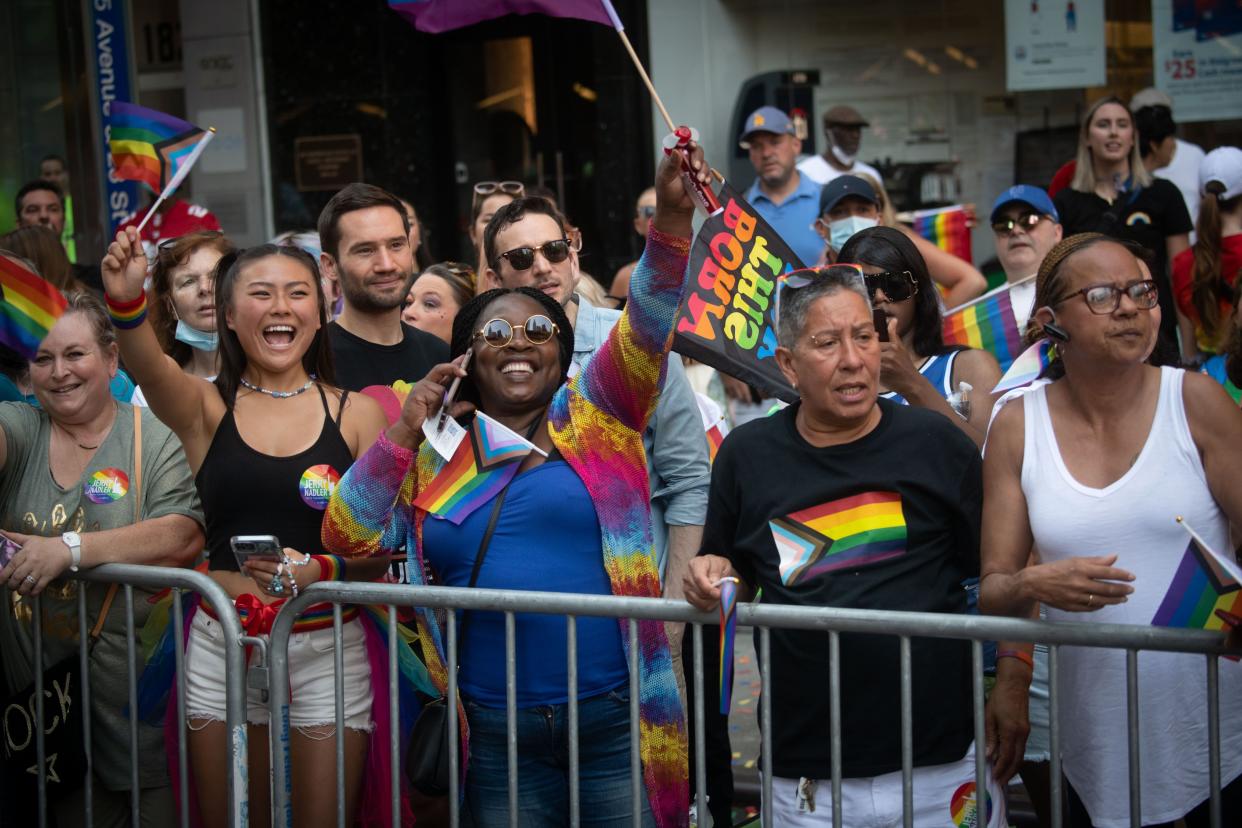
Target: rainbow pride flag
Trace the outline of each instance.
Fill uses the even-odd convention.
[[[1242,616],[1242,574],[1235,565],[1212,550],[1203,548],[1192,539],[1189,543],[1167,591],[1151,623],[1155,626],[1176,627],[1211,630],[1223,630],[1227,626],[1215,611],[1220,610]]]
[[[998,395],[1014,389],[1028,385],[1037,379],[1056,356],[1055,344],[1046,339],[1040,339],[1021,353],[1010,365],[997,385],[993,388],[992,393]]]
[[[17,352],[28,360],[33,360],[41,343],[57,320],[64,314],[66,303],[64,296],[52,285],[11,257],[0,254],[0,342]]]
[[[1008,285],[1003,285],[966,304],[946,312],[943,322],[943,337],[946,344],[961,345],[989,351],[996,357],[1002,372],[1006,372],[1022,351],[1020,334],[1011,302]]]
[[[972,262],[971,239],[971,228],[974,223],[974,216],[972,211],[962,205],[955,205],[949,207],[912,212],[913,221],[912,225],[914,232],[944,250],[968,262]]]
[[[714,464],[717,455],[724,438],[719,425],[714,425],[707,429],[706,434],[707,442],[708,446],[709,462]]]
[[[779,571],[783,583],[788,586],[836,570],[873,564],[904,555],[906,551],[907,531],[900,493],[895,492],[869,492],[828,502],[769,522],[780,560]]]
[[[731,708],[731,694],[733,679],[734,646],[736,633],[737,583],[733,577],[725,577],[720,584],[720,654],[719,677],[719,710],[722,715],[728,715]]]
[[[142,181],[158,194],[179,185],[214,134],[214,130],[206,130],[172,116],[127,102],[115,101],[111,103],[110,134],[110,147],[117,179]]]
[[[414,506],[459,525],[473,512],[490,501],[512,480],[526,455],[539,449],[519,435],[483,413],[478,411],[465,439],[461,441],[453,455],[427,487],[413,501]]]

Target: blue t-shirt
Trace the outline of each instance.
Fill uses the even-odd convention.
[[[828,243],[815,231],[814,224],[819,215],[820,186],[807,175],[799,174],[800,180],[798,187],[791,195],[778,205],[761,192],[757,178],[745,195],[746,199],[755,209],[775,230],[807,267],[815,266]]]
[[[950,387],[952,376],[953,363],[959,351],[950,351],[949,353],[930,356],[918,370],[941,395],[947,399],[955,391]],[[902,405],[909,405],[908,401],[898,393],[890,391],[879,395]]]
[[[518,475],[510,485],[476,585],[483,588],[612,595],[611,584],[603,563],[600,530],[595,509],[585,485],[564,460],[553,460]],[[520,708],[567,702],[566,621],[562,615],[516,614],[517,703]],[[472,611],[461,645],[459,683],[464,695],[484,707],[502,708],[506,705],[503,613]],[[472,512],[460,526],[429,515],[423,526],[424,553],[443,584],[461,587],[468,586],[478,547],[490,519],[491,503]],[[578,617],[578,698],[596,696],[625,684],[629,678],[617,619]]]

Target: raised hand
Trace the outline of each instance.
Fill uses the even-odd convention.
[[[704,158],[703,150],[697,142],[692,141],[684,148],[673,148],[663,159],[658,167],[655,182],[657,201],[656,212],[651,224],[660,232],[683,237],[691,236],[692,220],[695,209],[695,203],[680,178],[682,158],[687,158],[694,177],[705,186],[710,185],[711,179],[710,169]]]
[[[388,431],[388,437],[393,443],[409,448],[416,448],[422,441],[422,426],[427,419],[438,414],[448,387],[454,378],[466,376],[466,370],[462,367],[466,354],[452,361],[434,366],[425,377],[412,387],[403,405],[399,418]],[[472,403],[454,401],[450,408],[450,415],[456,417],[466,413],[473,409]]]
[[[147,273],[148,261],[137,230],[130,226],[118,232],[114,241],[110,244],[101,264],[102,277],[106,293],[115,300],[124,302],[137,299],[143,292]]]

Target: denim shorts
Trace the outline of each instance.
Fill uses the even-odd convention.
[[[332,628],[293,634],[289,641],[290,726],[296,728],[320,727],[335,724],[335,672]],[[220,623],[200,610],[193,618],[186,653],[186,709],[188,719],[224,721],[226,717],[224,637]],[[365,633],[357,618],[342,625],[342,639],[344,659],[344,721],[347,729],[372,731],[370,665],[366,654]],[[247,722],[266,726],[269,722],[269,710],[258,688],[247,688]],[[259,653],[254,651],[250,660],[257,661]]]
[[[579,701],[579,795],[581,824],[593,828],[628,828],[632,823],[630,760],[629,687]],[[535,828],[566,825],[569,811],[568,704],[556,704],[519,709],[516,718],[519,825]],[[508,777],[506,711],[466,702],[466,711],[470,729],[469,764],[465,779],[464,824],[485,828],[508,825]],[[644,787],[640,787],[643,826],[655,826]]]

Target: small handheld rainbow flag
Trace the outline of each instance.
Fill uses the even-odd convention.
[[[459,525],[473,512],[490,501],[513,479],[523,459],[532,451],[543,452],[524,438],[483,413],[478,411],[465,439],[461,440],[452,458],[413,502],[414,506]]]
[[[714,463],[724,438],[719,424],[707,428],[706,435],[708,447],[709,463]]]
[[[115,101],[111,103],[110,144],[116,176],[121,179],[145,182],[154,192],[162,195],[178,187],[214,135],[214,129],[206,130],[172,116],[127,102]]]
[[[956,205],[948,207],[928,210],[913,211],[913,231],[945,251],[968,262],[972,262],[971,239],[971,228],[974,223],[973,212],[963,205]]]
[[[1006,371],[1022,351],[1020,334],[1012,306],[1008,285],[1003,285],[970,302],[946,312],[943,322],[943,337],[946,344],[956,344],[989,351],[996,357],[1002,372]]]
[[[1037,379],[1056,356],[1055,344],[1047,339],[1040,339],[1021,353],[1012,363],[993,390],[993,394],[998,395],[1017,388],[1028,385]]]
[[[57,320],[62,316],[66,308],[66,300],[56,288],[9,256],[0,255],[0,342],[17,352],[28,360],[33,360],[41,343]]]
[[[725,577],[720,581],[720,648],[719,691],[720,713],[727,716],[731,708],[731,693],[733,681],[733,670],[737,601],[737,578]]]
[[[1192,536],[1170,585],[1151,623],[1155,626],[1177,627],[1211,630],[1225,630],[1226,624],[1217,614],[1217,609],[1236,615],[1242,614],[1242,574],[1233,563],[1207,546],[1180,516],[1176,519]]]

